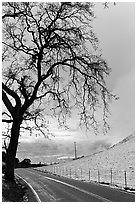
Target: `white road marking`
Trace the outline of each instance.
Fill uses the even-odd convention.
[[[17,177],[19,177],[21,179],[27,184],[34,194],[37,200],[37,202],[41,202],[41,201],[38,195],[34,189],[30,184],[31,183],[29,183],[23,178],[17,174],[16,173]]]
[[[49,180],[51,180],[55,182],[60,183],[67,186],[77,190],[86,194],[94,197],[103,201],[104,202],[113,202],[105,198],[95,194],[87,191],[85,190],[72,185],[61,181],[56,179],[51,178],[46,176],[43,177]],[[37,175],[37,173],[30,171],[32,172],[28,171],[31,173],[35,175]],[[39,176],[41,176],[40,174]]]
[[[68,186],[82,192],[88,195],[92,196],[105,202],[113,202],[109,200],[100,196],[93,193],[89,192],[85,190],[72,185],[61,181],[59,180],[48,177],[45,177],[46,179],[54,181],[58,183],[60,183],[64,185]]]

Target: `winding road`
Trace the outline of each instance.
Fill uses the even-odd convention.
[[[31,185],[37,195],[38,201],[43,202],[135,202],[135,195],[132,193],[130,193],[107,186],[101,185],[93,182],[87,183],[89,182],[84,182],[63,177],[61,177],[47,173],[38,171],[30,168],[25,169],[19,168],[21,169],[16,169],[16,174],[24,179],[25,179],[25,181]]]

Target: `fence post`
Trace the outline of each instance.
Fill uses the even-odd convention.
[[[57,168],[56,166],[55,169],[55,174],[57,174],[57,170],[56,172]]]
[[[90,180],[90,167],[89,169],[89,182]]]
[[[100,173],[98,168],[98,181],[100,184]]]
[[[62,176],[64,176],[64,165],[62,168]]]
[[[71,177],[71,167],[70,169],[70,179]]]
[[[60,171],[61,173],[60,165],[59,167],[59,177],[60,175]]]
[[[60,175],[60,167],[58,167],[58,175]]]
[[[82,179],[82,167],[81,169],[81,181]]]
[[[68,170],[66,166],[66,177],[68,177]]]
[[[113,176],[112,167],[110,171],[111,175],[111,186],[113,181],[112,178],[113,180]]]
[[[124,171],[125,183],[125,188],[127,188],[127,176],[126,171]]]
[[[75,180],[77,175],[76,174],[76,166],[75,169]]]

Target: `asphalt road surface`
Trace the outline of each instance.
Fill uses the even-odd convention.
[[[88,183],[89,182],[84,182],[54,175],[48,173],[37,171],[33,169],[29,168],[25,169],[16,169],[16,174],[20,176],[28,182],[33,188],[37,194],[41,202],[135,202],[135,195],[132,193],[124,192],[124,191],[112,188],[92,182]]]

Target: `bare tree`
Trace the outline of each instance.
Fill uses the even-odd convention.
[[[2,99],[7,111],[3,116],[3,122],[12,123],[10,134],[10,141],[7,152],[7,167],[5,173],[5,178],[12,180],[14,179],[14,159],[16,155],[20,130],[23,121],[29,121],[34,120],[37,129],[44,131],[42,128],[49,126],[40,120],[42,119],[41,114],[50,115],[57,118],[60,125],[65,125],[66,117],[71,115],[73,108],[79,116],[80,124],[84,125],[88,128],[92,128],[96,129],[98,124],[96,115],[96,111],[99,107],[102,111],[102,119],[106,128],[108,126],[106,121],[108,109],[108,101],[112,96],[106,87],[105,78],[109,74],[110,70],[107,64],[97,52],[98,40],[94,34],[92,28],[92,20],[94,19],[93,4],[88,2],[83,3],[81,2],[43,3],[29,2],[7,2],[3,4],[3,53],[2,57],[3,61],[3,72],[2,95]],[[30,128],[26,126],[27,130]]]

